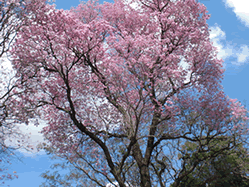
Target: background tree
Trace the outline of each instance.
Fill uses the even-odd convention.
[[[219,186],[249,186],[249,180],[248,176],[249,170],[249,159],[248,148],[245,146],[249,143],[238,137],[234,137],[233,148],[231,149],[227,149],[227,145],[232,143],[227,140],[231,139],[228,137],[223,136],[217,137],[212,141],[212,140],[208,143],[204,143],[198,144],[187,141],[183,147],[182,154],[179,155],[182,160],[183,167],[182,173],[188,173],[189,168],[198,161],[198,166],[190,173],[182,178],[177,186],[196,186],[206,187],[207,185],[212,187]],[[176,184],[171,184],[172,187]],[[226,150],[220,151],[225,148]]]
[[[7,173],[8,165],[11,164],[10,160],[16,158],[13,151],[19,148],[24,148],[29,151],[29,145],[24,145],[24,141],[27,140],[27,136],[21,133],[15,123],[19,122],[24,121],[22,115],[18,109],[18,102],[14,102],[10,99],[18,96],[22,91],[17,86],[22,83],[20,79],[15,76],[15,72],[11,66],[9,51],[18,32],[23,25],[25,20],[30,12],[38,2],[31,0],[0,0],[0,175],[0,180],[11,179],[15,178],[18,176]],[[19,142],[13,142],[12,146],[6,143],[7,138],[10,141],[14,139]],[[39,2],[42,4],[42,1]],[[21,120],[19,121],[19,117]]]
[[[14,75],[12,71],[11,73],[10,62],[8,65],[7,53],[9,49],[11,43],[22,23],[22,19],[23,1],[18,1],[2,0],[0,3],[0,61],[1,65],[0,69],[1,77],[0,82],[1,80],[0,87],[0,169],[0,174],[1,172],[0,181],[1,179],[3,184],[5,179],[13,179],[13,177],[17,177],[17,175],[12,175],[7,172],[7,168],[6,164],[8,165],[10,162],[9,156],[13,154],[13,149],[9,147],[5,144],[5,139],[11,134],[17,133],[14,126],[6,121],[9,115],[9,110],[7,109],[8,101],[12,91],[15,86],[14,84],[15,80],[13,79]]]
[[[216,52],[210,41],[208,26],[205,21],[210,17],[206,14],[206,7],[193,0],[137,0],[130,3],[121,0],[114,3],[107,3],[100,5],[94,1],[80,4],[77,8],[70,10],[56,10],[53,6],[45,5],[34,11],[21,29],[12,49],[12,64],[17,72],[16,76],[23,80],[18,89],[23,90],[19,98],[13,98],[13,102],[21,103],[18,110],[24,108],[28,113],[22,112],[24,120],[36,115],[47,121],[48,125],[43,131],[45,136],[51,143],[49,148],[52,154],[67,159],[80,173],[81,179],[85,186],[105,186],[109,183],[123,187],[127,185],[147,187],[154,186],[166,186],[166,182],[184,179],[183,168],[178,164],[177,154],[180,148],[187,141],[197,142],[208,141],[222,135],[229,137],[236,133],[246,133],[242,129],[247,126],[246,110],[235,100],[230,99],[225,96],[220,85],[222,78],[222,60],[217,59]],[[188,174],[198,166],[198,161],[190,169]],[[224,150],[232,148],[229,143]],[[195,116],[189,120],[190,115]]]

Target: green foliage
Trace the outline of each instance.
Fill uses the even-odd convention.
[[[210,141],[205,142],[201,145],[195,142],[186,142],[183,146],[186,152],[184,154],[180,154],[179,157],[182,160],[183,168],[179,176],[184,176],[183,178],[178,177],[175,182],[171,184],[171,187],[175,186],[186,187],[193,187],[191,186],[200,187],[206,187],[208,184],[208,187],[244,187],[249,186],[249,179],[248,175],[249,171],[249,158],[248,151],[244,143],[240,140],[234,138],[221,136],[223,137],[218,137]],[[230,147],[228,146],[231,142],[231,139],[234,139],[233,146],[228,149],[223,149],[223,147]],[[196,167],[191,171],[192,166],[196,164],[197,163]]]

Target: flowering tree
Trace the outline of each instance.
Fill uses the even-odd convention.
[[[9,157],[11,153],[12,155],[10,147],[6,146],[5,141],[6,137],[10,134],[12,134],[15,130],[14,126],[6,121],[9,112],[7,108],[7,104],[10,96],[11,90],[15,87],[14,84],[13,75],[9,67],[5,67],[9,64],[6,63],[7,59],[7,55],[6,54],[13,39],[16,33],[20,27],[22,21],[21,16],[22,18],[22,8],[24,1],[2,0],[0,2],[0,67],[1,78],[0,91],[0,167],[0,171],[1,175],[0,176],[0,180],[12,179],[18,175],[12,175],[7,172],[6,164],[10,164]],[[0,182],[4,184],[4,181]]]
[[[81,174],[81,180],[88,186],[105,186],[109,183],[123,187],[128,186],[165,186],[168,181],[180,178],[187,174],[182,172],[181,163],[177,162],[177,153],[186,141],[199,142],[217,137],[221,135],[231,135],[235,133],[244,133],[241,127],[246,127],[246,110],[235,100],[230,99],[224,95],[220,83],[222,79],[222,60],[217,60],[216,51],[209,39],[209,31],[206,21],[209,17],[204,5],[198,3],[194,0],[137,0],[129,2],[124,0],[120,0],[113,3],[105,3],[101,5],[94,1],[82,3],[76,8],[69,10],[56,10],[52,5],[44,5],[34,11],[21,29],[12,49],[12,64],[17,72],[16,76],[22,80],[17,90],[23,90],[19,98],[13,98],[13,102],[18,102],[20,112],[24,121],[35,114],[47,121],[48,125],[43,131],[44,135],[52,143],[49,147],[50,153],[67,159]],[[193,171],[197,165],[195,163],[187,172]],[[25,109],[25,115],[21,110]]]
[[[11,164],[10,161],[11,156],[15,153],[12,151],[18,148],[24,147],[23,143],[26,138],[25,135],[21,134],[17,127],[15,123],[18,118],[16,107],[17,103],[13,103],[11,100],[12,97],[17,97],[17,95],[21,93],[21,90],[17,90],[17,85],[21,84],[20,79],[15,76],[15,71],[12,69],[10,61],[8,52],[15,38],[17,33],[24,23],[24,21],[27,17],[28,13],[31,9],[34,9],[32,0],[0,0],[0,77],[1,75],[0,84],[0,174],[0,180],[12,179],[18,176],[16,175],[12,175],[7,172],[8,169],[6,165]],[[6,144],[6,139],[10,139],[11,136],[11,139],[16,138],[18,142],[16,147],[10,146]]]

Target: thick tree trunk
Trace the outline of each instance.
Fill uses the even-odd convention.
[[[126,187],[125,183],[123,181],[120,176],[115,176],[115,178],[117,181],[119,185],[119,187]]]
[[[151,184],[149,171],[149,167],[145,165],[143,165],[140,169],[141,186],[142,187],[151,187]]]
[[[140,174],[140,186],[143,187],[151,187],[151,183],[150,179],[149,168],[148,163],[147,165],[144,158],[143,158],[141,150],[139,146],[138,142],[136,142],[133,147],[133,153],[132,155],[138,165]]]

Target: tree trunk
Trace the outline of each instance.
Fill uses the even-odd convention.
[[[145,165],[143,165],[140,169],[141,186],[142,187],[151,187],[151,184],[149,171],[149,167]]]
[[[147,165],[144,158],[143,158],[141,150],[139,146],[138,142],[136,142],[133,147],[132,149],[133,151],[132,155],[138,165],[140,174],[140,182],[141,180],[140,185],[142,187],[151,187],[151,183],[150,179],[149,168],[148,163]]]

